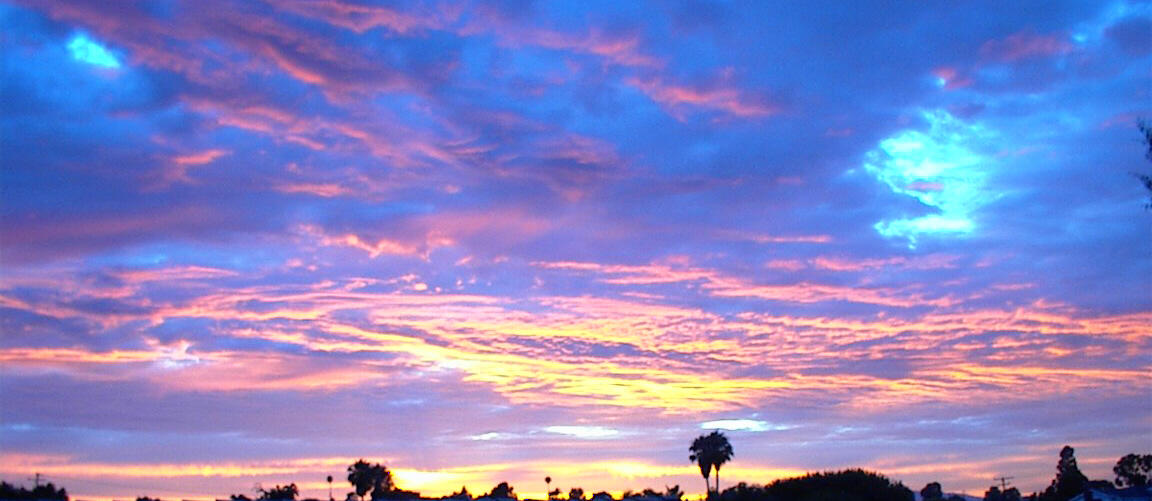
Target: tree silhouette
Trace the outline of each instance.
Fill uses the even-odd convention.
[[[463,500],[465,501],[474,499],[471,494],[467,489],[466,486],[462,486],[460,490],[449,495],[441,497],[440,499],[445,500]]]
[[[711,492],[711,487],[708,480],[711,472],[712,467],[711,456],[707,453],[708,445],[708,441],[707,436],[702,435],[694,439],[689,449],[691,453],[688,460],[697,462],[701,474],[705,480],[707,494]]]
[[[30,491],[22,486],[18,487],[6,482],[0,482],[0,499],[9,500],[49,500],[68,501],[68,495],[66,491],[63,487],[58,489],[50,482],[44,485],[39,485]]]
[[[1038,498],[1042,501],[1066,501],[1083,492],[1088,485],[1088,478],[1079,470],[1073,448],[1065,445],[1060,452],[1060,459],[1057,465],[1057,472],[1056,477],[1051,484]]]
[[[394,489],[391,473],[386,467],[378,463],[373,465],[361,459],[347,468],[348,474],[347,479],[354,488],[357,496],[362,500],[368,492],[372,491],[372,499],[382,499]]]
[[[514,488],[506,482],[502,482],[493,488],[491,492],[486,495],[486,497],[497,498],[501,498],[518,499],[514,492]]]
[[[1142,120],[1138,122],[1138,127],[1143,136],[1146,148],[1145,157],[1152,162],[1152,127],[1146,122]],[[1137,173],[1132,174],[1139,179],[1141,183],[1149,192],[1149,200],[1145,205],[1145,209],[1152,209],[1152,175]]]
[[[1152,480],[1152,454],[1138,455],[1133,453],[1121,457],[1113,468],[1113,472],[1116,474],[1115,484],[1119,487],[1126,487],[1130,486],[1141,487],[1149,486]]]
[[[257,488],[260,494],[259,500],[269,501],[274,500],[295,500],[299,493],[298,488],[294,483],[282,486],[277,485],[270,489]]]
[[[708,484],[709,471],[715,468],[716,474],[715,481],[716,487],[714,492],[719,493],[719,472],[722,465],[730,460],[734,454],[733,449],[726,436],[717,430],[707,435],[702,435],[694,439],[689,449],[691,453],[689,460],[697,463],[706,483],[706,491],[711,492],[712,490]]]
[[[804,476],[777,480],[764,487],[740,483],[726,490],[719,495],[720,501],[913,501],[914,493],[899,482],[894,483],[882,475],[858,469],[837,472],[830,472],[809,474]]]
[[[925,501],[943,500],[943,493],[941,484],[938,482],[930,482],[920,491],[921,499]]]
[[[549,500],[553,499],[552,491],[550,487],[550,482],[551,484],[552,479],[549,475],[545,477],[546,486],[546,490],[548,497]]]
[[[569,501],[584,501],[584,490],[579,487],[575,487],[570,490],[568,498]]]

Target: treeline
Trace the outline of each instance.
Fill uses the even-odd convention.
[[[64,488],[57,489],[52,483],[37,486],[30,490],[27,489],[22,486],[18,487],[6,482],[0,482],[0,499],[5,500],[51,500],[68,501],[68,494]]]
[[[1091,480],[1079,470],[1074,448],[1065,445],[1060,452],[1055,477],[1044,490],[1023,497],[1017,487],[1003,488],[993,485],[985,492],[984,501],[1067,501],[1079,497],[1087,499],[1094,499],[1093,491],[1104,497],[1114,497],[1119,489],[1127,489],[1128,495],[1122,497],[1137,499],[1152,499],[1152,492],[1148,491],[1152,474],[1152,454],[1129,454],[1119,458],[1113,469],[1115,480]]]
[[[815,473],[798,477],[776,480],[765,485],[741,483],[720,492],[709,489],[708,501],[912,501],[917,498],[909,488],[878,473],[857,469]],[[1073,447],[1065,446],[1060,453],[1055,477],[1044,490],[1023,497],[1016,487],[991,486],[984,494],[984,501],[1073,501],[1104,498],[1152,501],[1152,454],[1129,454],[1119,459],[1113,469],[1115,480],[1090,480],[1079,470]],[[354,490],[346,494],[343,501],[367,501],[426,500],[417,492],[401,489],[394,483],[391,471],[380,463],[372,464],[362,459],[347,468],[347,482]],[[30,490],[0,481],[0,500],[37,500],[68,501],[68,492],[49,483]],[[467,488],[436,499],[447,501],[470,501],[474,499],[517,500],[519,496],[508,482],[500,482],[489,491],[474,497]],[[661,491],[646,489],[639,492],[625,491],[620,500],[637,501],[683,501],[684,494],[677,485]],[[296,501],[299,491],[295,483],[269,488],[257,488],[255,501]],[[575,487],[564,498],[559,489],[549,490],[548,501],[616,501],[610,493],[600,491],[586,497],[583,488]],[[922,501],[965,501],[961,496],[945,494],[939,482],[930,482],[919,491]],[[233,494],[229,501],[254,501],[244,494]],[[141,495],[135,501],[162,501]],[[332,488],[333,477],[328,475],[327,480]],[[551,477],[544,480],[551,485]],[[1123,495],[1116,494],[1123,488]]]
[[[912,491],[899,482],[894,482],[880,474],[859,469],[850,469],[836,472],[813,473],[798,477],[777,480],[763,486],[740,483],[723,491],[719,496],[720,501],[902,501],[913,501],[915,497]]]

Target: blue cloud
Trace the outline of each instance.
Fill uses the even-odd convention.
[[[76,34],[68,43],[67,48],[74,59],[89,64],[106,68],[120,68],[121,64],[117,57],[108,49],[83,34]]]

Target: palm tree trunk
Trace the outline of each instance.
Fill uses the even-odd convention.
[[[720,492],[719,483],[719,473],[720,469],[719,466],[716,466],[715,479],[716,487],[715,492],[717,493],[717,497],[719,497]]]

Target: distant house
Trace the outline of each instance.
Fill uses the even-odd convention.
[[[1109,486],[1092,486],[1079,495],[1073,497],[1068,501],[1152,501],[1152,486],[1140,487],[1131,487],[1120,489]]]

